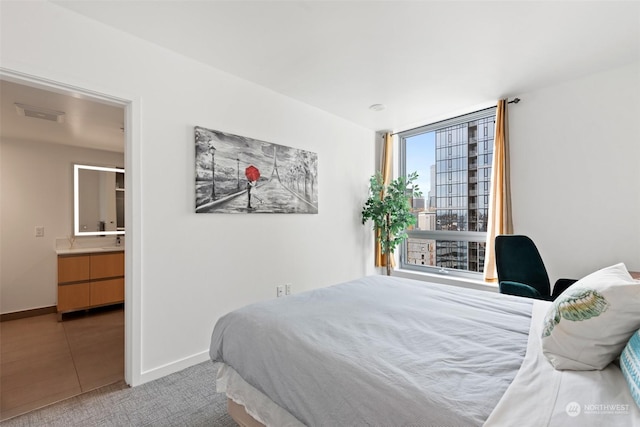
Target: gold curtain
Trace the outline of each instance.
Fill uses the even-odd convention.
[[[507,108],[508,103],[506,99],[499,101],[497,107],[494,144],[491,185],[488,216],[487,238],[485,250],[484,281],[497,282],[497,277],[495,258],[495,236],[502,234],[513,234],[513,225],[511,207],[511,196],[509,162],[508,133]]]
[[[381,172],[384,184],[386,187],[391,181],[392,176],[393,142],[393,137],[391,133],[386,133],[383,137],[383,142]],[[381,246],[378,239],[380,234],[378,230],[376,233],[375,252],[375,267],[386,267],[387,263],[387,254],[383,254],[382,251]],[[392,257],[390,258],[392,268],[394,265],[394,261]],[[380,198],[385,197],[381,193]]]

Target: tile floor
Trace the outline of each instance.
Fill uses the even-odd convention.
[[[0,323],[0,421],[32,410],[124,379],[124,311],[121,305],[84,312],[65,314],[63,322],[58,322],[56,313]]]

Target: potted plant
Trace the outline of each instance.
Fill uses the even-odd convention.
[[[387,275],[391,275],[391,264],[390,260],[397,246],[408,237],[406,229],[416,223],[416,217],[412,214],[409,198],[422,196],[417,184],[413,183],[419,178],[417,172],[413,172],[406,177],[402,176],[385,185],[381,174],[378,172],[370,178],[369,194],[362,211],[362,225],[370,219],[373,223],[373,228],[376,233],[376,239],[380,242],[382,253],[387,255],[386,271]]]

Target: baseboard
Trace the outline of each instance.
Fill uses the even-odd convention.
[[[20,319],[54,313],[58,312],[56,306],[49,306],[40,308],[25,310],[8,313],[0,314],[0,322]]]
[[[210,361],[209,351],[206,350],[202,352],[159,367],[142,372],[140,376],[140,382],[134,385],[139,385],[158,379],[206,361]]]

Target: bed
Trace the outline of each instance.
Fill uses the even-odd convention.
[[[604,369],[584,371],[555,370],[542,353],[540,342],[550,302],[385,276],[369,276],[337,285],[258,303],[231,312],[219,319],[212,334],[210,353],[212,361],[221,363],[217,378],[217,391],[227,394],[230,415],[242,426],[464,426],[621,425],[640,425],[640,413],[617,363],[608,364]]]

